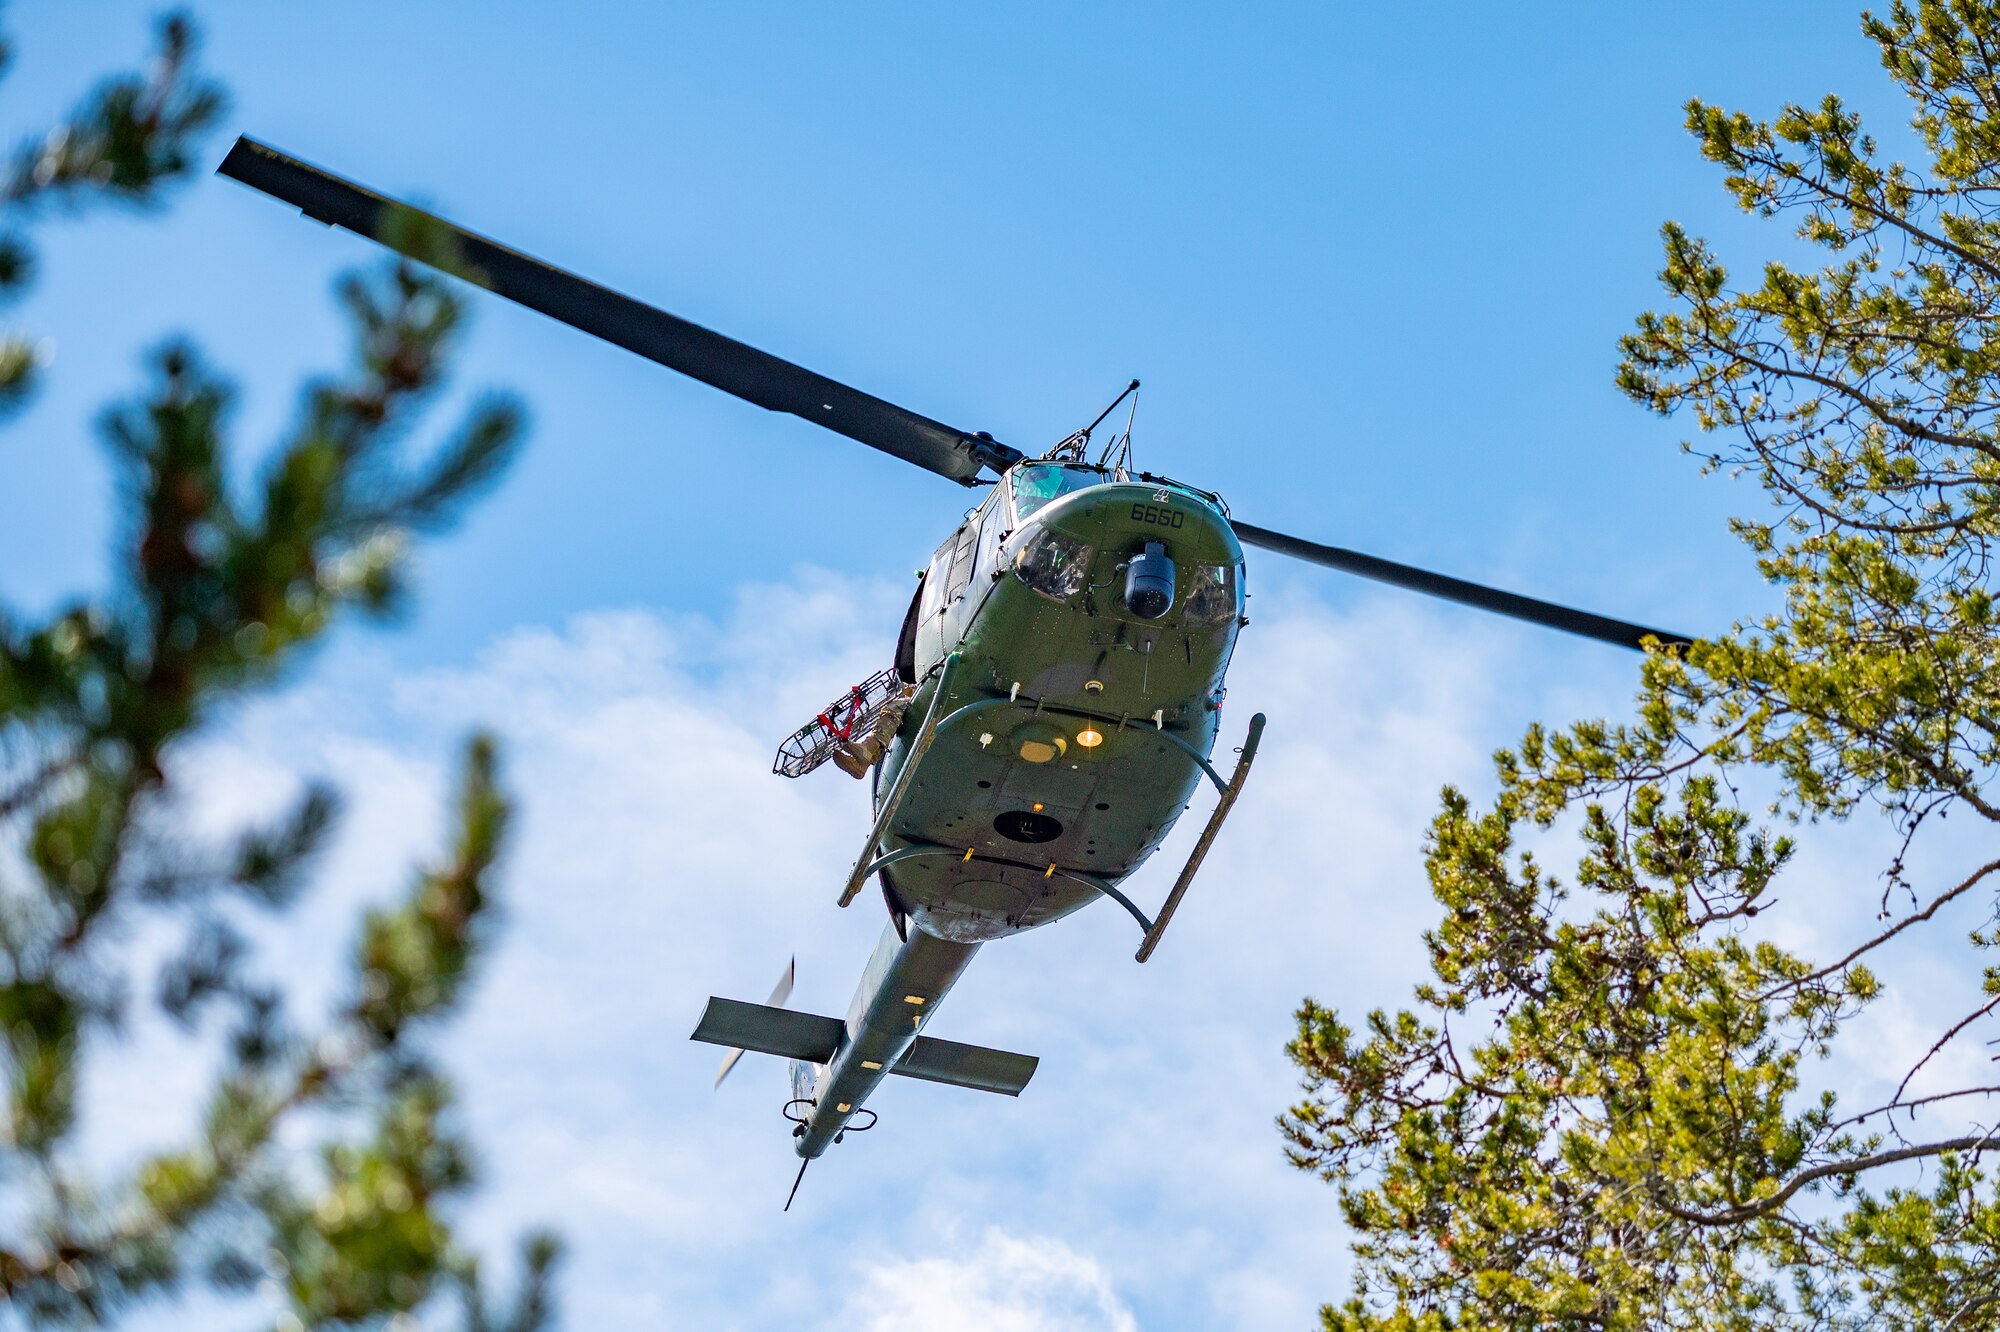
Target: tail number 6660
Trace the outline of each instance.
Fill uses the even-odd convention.
[[[1140,503],[1134,503],[1131,508],[1131,520],[1177,529],[1183,527],[1185,514],[1165,506]]]

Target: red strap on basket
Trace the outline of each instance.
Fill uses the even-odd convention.
[[[865,700],[861,686],[853,686],[850,696],[845,702],[846,713],[845,720],[837,725],[826,712],[819,714],[816,721],[827,730],[832,737],[843,741],[851,738],[855,724],[861,714]],[[839,713],[844,705],[838,703],[830,710],[834,713]]]

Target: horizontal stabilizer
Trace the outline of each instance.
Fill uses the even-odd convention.
[[[845,1035],[845,1026],[839,1019],[712,996],[691,1039],[726,1047],[733,1047],[821,1064],[829,1063]]]
[[[1037,1057],[920,1036],[890,1071],[899,1075],[1017,1097],[1035,1072],[1039,1062]]]

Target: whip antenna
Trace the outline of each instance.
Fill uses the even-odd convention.
[[[1079,463],[1087,462],[1087,450],[1095,430],[1114,410],[1140,387],[1140,381],[1135,378],[1091,423],[1067,436],[1050,449],[1045,459],[1065,459]],[[1118,446],[1115,440],[1106,455]],[[1104,466],[1104,459],[1100,458],[1098,466]]]
[[[1129,384],[1082,432],[1086,438],[1129,396],[1136,392],[1140,387],[1141,381],[1135,377]]]
[[[1117,468],[1121,474],[1130,471],[1132,447],[1132,430],[1136,419],[1137,393],[1141,382],[1135,378],[1119,400],[1129,396],[1131,403],[1128,413],[1128,422],[1121,436],[1114,438],[1098,461],[1100,467],[1107,465],[1115,453],[1118,457]],[[1106,408],[1106,416],[1118,404],[1115,400],[1111,408]]]

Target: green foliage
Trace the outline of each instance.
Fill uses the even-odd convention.
[[[104,416],[103,433],[120,470],[126,520],[114,589],[34,623],[0,615],[0,1036],[6,1095],[0,1155],[9,1201],[0,1220],[0,1301],[28,1326],[93,1326],[192,1283],[227,1292],[265,1283],[283,1292],[282,1328],[376,1325],[400,1316],[442,1318],[452,1302],[466,1332],[530,1332],[547,1324],[555,1242],[536,1235],[525,1246],[521,1289],[498,1314],[449,1217],[472,1180],[472,1159],[425,1037],[460,1004],[492,925],[493,879],[509,816],[490,739],[467,746],[449,847],[401,899],[366,918],[352,955],[346,1000],[316,1019],[288,1013],[280,987],[260,977],[238,926],[247,913],[282,911],[295,901],[338,815],[332,791],[309,788],[280,819],[219,844],[197,843],[176,827],[173,755],[217,712],[276,680],[348,610],[379,614],[394,607],[411,534],[444,525],[504,464],[520,432],[519,411],[503,400],[484,401],[419,465],[397,456],[445,371],[460,304],[445,282],[404,263],[340,286],[356,339],[351,369],[308,386],[301,412],[248,488],[232,484],[229,389],[190,346],[171,342],[153,358],[150,384]],[[24,227],[48,205],[149,204],[194,168],[196,135],[216,118],[221,96],[194,68],[191,26],[165,19],[153,74],[109,81],[65,124],[19,151],[0,184],[0,296],[18,291],[34,270]],[[119,1177],[94,1178],[73,1148],[85,1059],[118,1059],[117,1027],[132,1005],[139,945],[179,940],[153,981],[158,1005],[188,1030],[222,1038],[217,1075],[198,1134]],[[20,338],[0,347],[0,403],[18,402],[30,388],[33,359]],[[321,1140],[316,1168],[281,1145]]]
[[[1910,1080],[1953,1041],[1975,1041],[2000,1000],[2000,965],[1984,962],[1986,1002],[1938,1028],[1887,1101],[1855,1105],[1806,1087],[1808,1065],[1832,1053],[1882,988],[1869,960],[1911,931],[1933,930],[1954,905],[1992,907],[1997,859],[1918,876],[1904,859],[1929,826],[1953,812],[2000,823],[2000,632],[1993,609],[1992,560],[2000,513],[2000,6],[1970,0],[1899,3],[1862,24],[1912,105],[1923,169],[1888,160],[1836,97],[1762,121],[1693,101],[1687,126],[1745,211],[1789,220],[1827,262],[1811,272],[1774,262],[1740,286],[1708,246],[1675,224],[1665,228],[1667,313],[1645,314],[1622,343],[1621,387],[1659,413],[1689,410],[1705,433],[1705,465],[1754,474],[1775,510],[1736,527],[1785,599],[1783,612],[1646,663],[1636,718],[1531,732],[1497,759],[1498,792],[1489,811],[1448,790],[1426,847],[1439,921],[1426,935],[1431,973],[1409,1008],[1352,1022],[1307,1000],[1291,1047],[1305,1094],[1280,1122],[1292,1162],[1333,1182],[1357,1239],[1354,1295],[1322,1315],[1327,1329],[2000,1328],[2000,1199],[1982,1166],[1996,1087],[1974,1084],[1919,1096]],[[1777,945],[1766,927],[1794,845],[1737,803],[1742,781],[1778,784],[1775,819],[1807,824],[1875,808],[1898,832],[1901,851],[1832,888],[1881,909],[1875,928],[1823,960]],[[1573,873],[1559,878],[1521,843],[1574,829],[1581,842]],[[1967,968],[2000,937],[1973,930]],[[1966,1128],[1920,1134],[1918,1113]]]
[[[17,149],[0,174],[0,302],[20,295],[35,272],[34,252],[22,229],[36,210],[51,204],[77,209],[112,201],[140,207],[156,205],[164,187],[190,173],[189,153],[200,132],[219,116],[224,97],[215,85],[191,74],[195,32],[186,17],[173,14],[160,23],[159,48],[153,69],[145,76],[122,76],[105,81],[62,123]],[[0,411],[17,406],[30,392],[37,357],[32,342],[23,335],[0,337]],[[0,71],[9,62],[11,50],[0,40]]]

